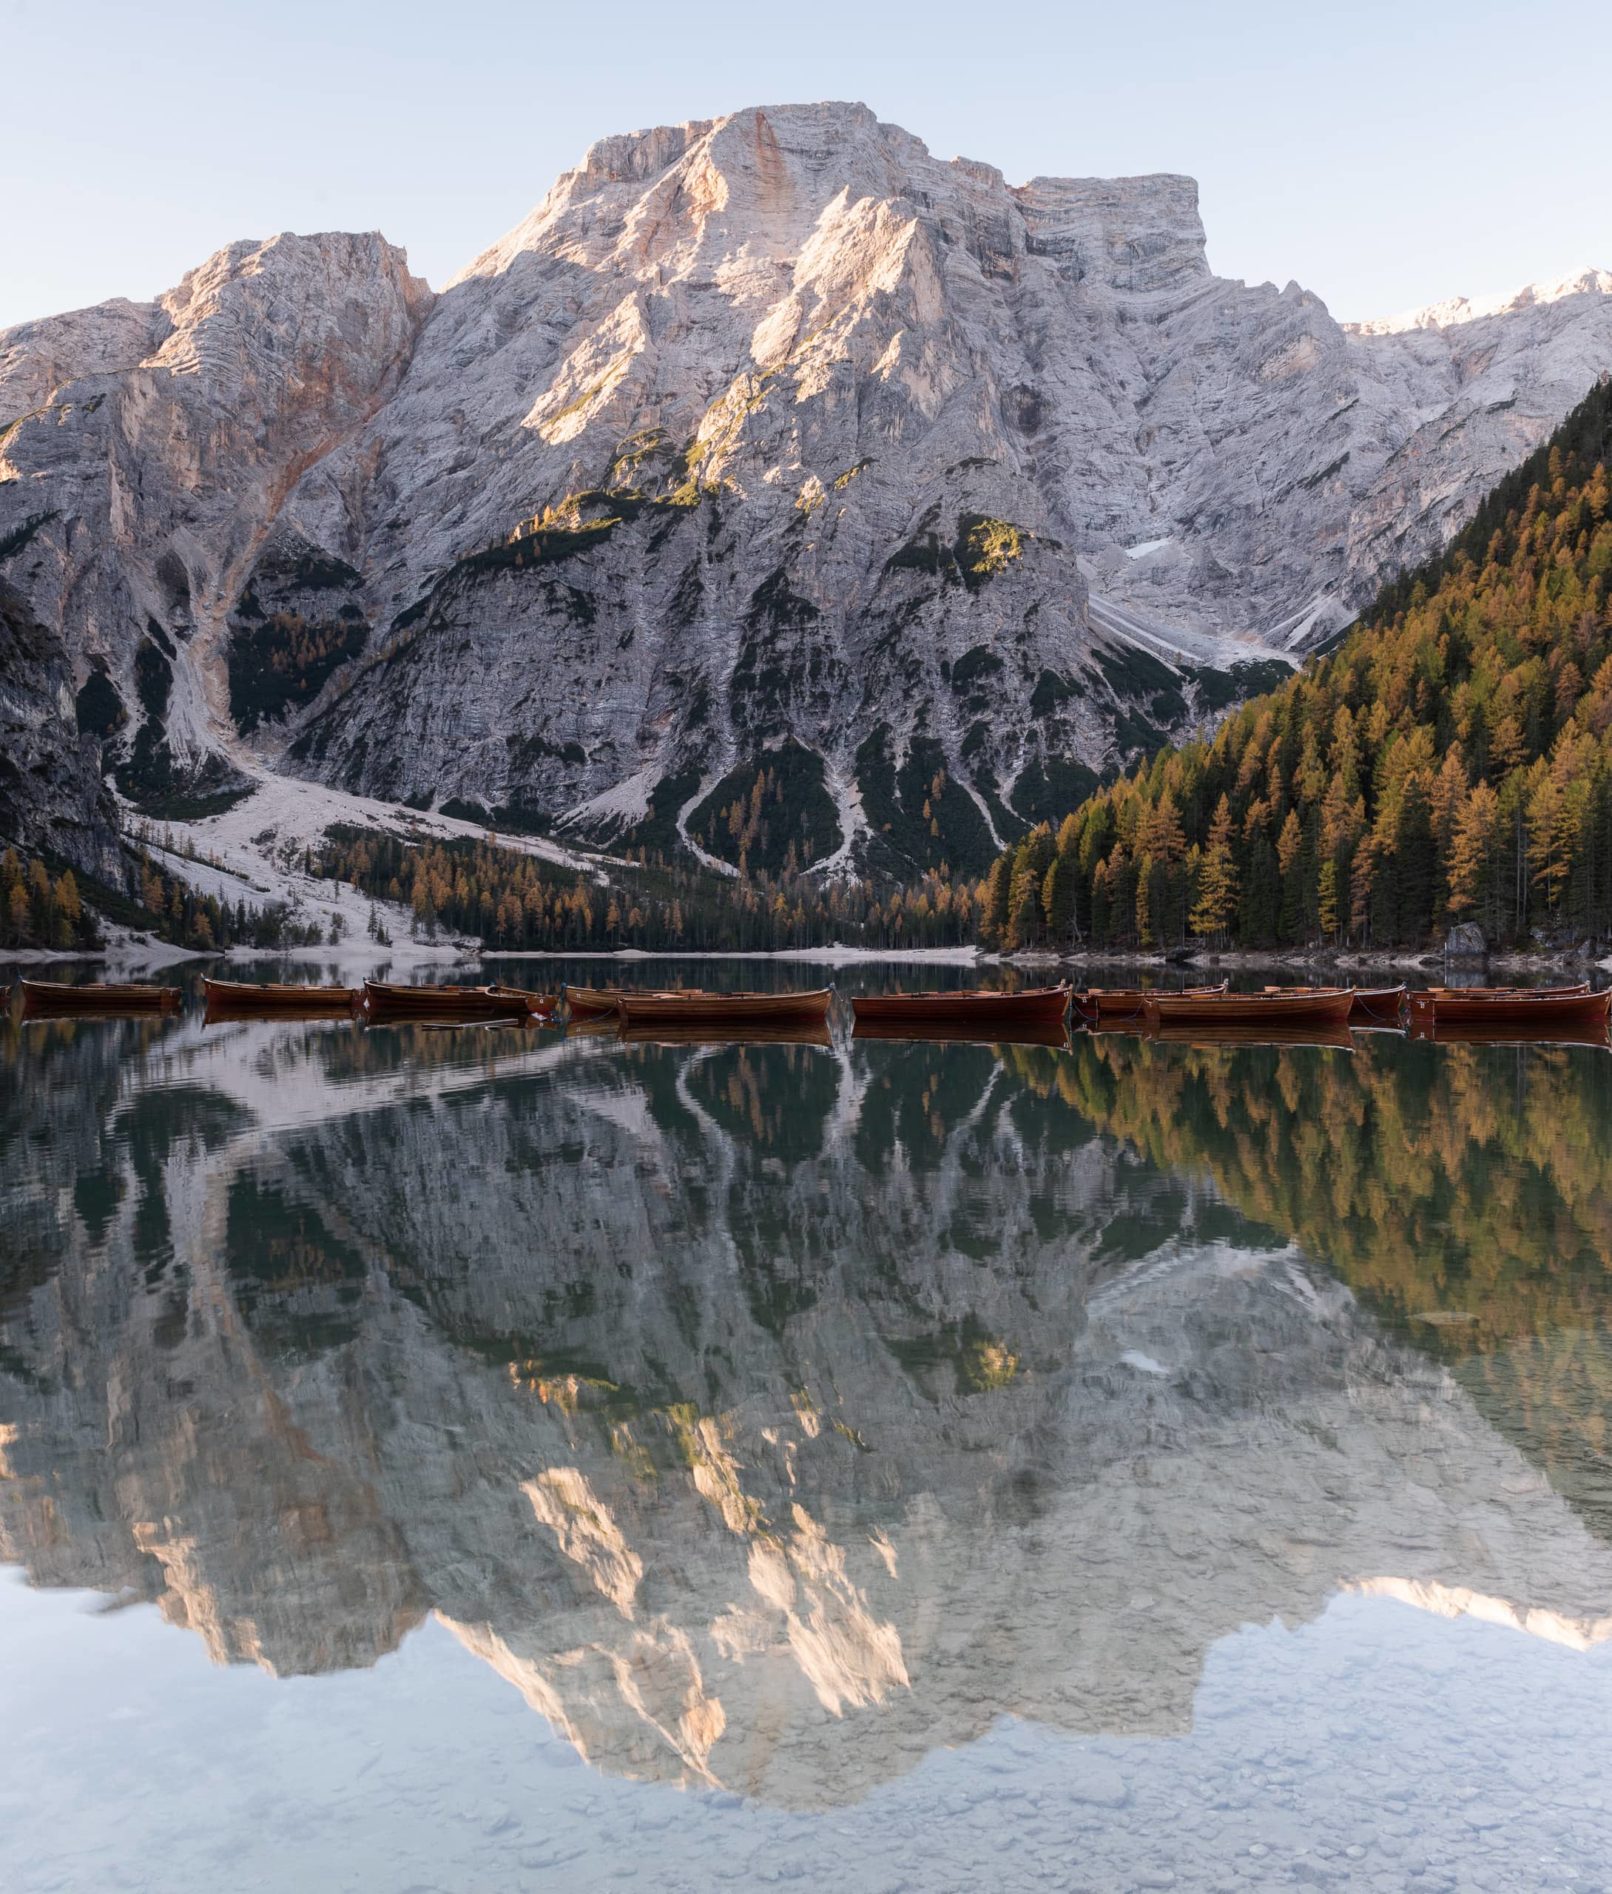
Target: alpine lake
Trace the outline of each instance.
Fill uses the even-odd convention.
[[[0,1022],[0,1884],[10,1891],[832,1888],[836,1890],[1612,1888],[1612,1052],[1603,1044],[1443,1044],[1376,1030],[1326,1044],[1209,1043],[1076,1031],[1064,1045],[861,1041],[841,1018],[831,1043],[624,1043],[609,1032],[203,1020],[198,990],[180,1017]],[[819,985],[812,967],[487,964],[510,981]],[[872,966],[840,975],[840,991],[971,981],[965,970]]]

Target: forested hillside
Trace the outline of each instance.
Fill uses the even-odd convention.
[[[1168,947],[1190,938],[1239,946],[1420,945],[1453,921],[1476,921],[1493,942],[1612,934],[1612,492],[1612,382],[1604,378],[1545,446],[1498,486],[1442,556],[1387,588],[1335,652],[1230,716],[1210,739],[1170,748],[1086,801],[1055,830],[1044,824],[994,863],[981,909],[986,943]]]
[[[562,951],[634,949],[685,952],[774,951],[840,944],[876,949],[958,946],[970,941],[978,929],[977,900],[982,886],[940,871],[907,889],[867,880],[814,877],[800,872],[729,877],[643,850],[634,859],[612,862],[607,882],[486,840],[458,839],[418,846],[394,835],[339,825],[329,830],[309,869],[411,910],[413,931],[434,938],[439,926],[479,936],[488,949]]]

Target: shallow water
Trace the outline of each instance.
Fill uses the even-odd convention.
[[[1357,1034],[1353,1048],[1159,1045],[1115,1034],[1052,1048],[898,1045],[652,1047],[533,1031],[203,1024],[180,1019],[0,1027],[0,1713],[9,1739],[0,1799],[6,1888],[690,1888],[796,1881],[861,1889],[1220,1887],[1519,1888],[1612,1886],[1612,1055],[1602,1048],[1435,1045]]]

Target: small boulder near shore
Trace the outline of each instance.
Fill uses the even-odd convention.
[[[1475,923],[1467,922],[1453,925],[1445,937],[1443,952],[1446,962],[1481,962],[1487,957],[1487,946],[1482,929]]]

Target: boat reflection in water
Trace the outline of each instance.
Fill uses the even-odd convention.
[[[832,1046],[830,1021],[825,1016],[770,1023],[764,1020],[748,1023],[742,1020],[724,1025],[719,1019],[695,1020],[600,1022],[614,1028],[622,1043],[710,1047],[784,1045]],[[594,1022],[586,1018],[579,1024],[584,1034]]]
[[[432,1615],[599,1769],[624,1779],[736,1791],[779,1809],[845,1808],[1011,1716],[1058,1732],[1161,1737],[1188,1733],[1208,1653],[1247,1625],[1303,1624],[1360,1591],[1507,1621],[1588,1653],[1612,1637],[1612,1483],[1599,1445],[1612,1421],[1605,1227],[1612,1159],[1612,1067],[1588,1053],[1357,1040],[1353,1059],[1316,1059],[1305,1043],[1206,1044],[1195,1021],[1187,1040],[1083,1035],[1061,1046],[790,1038],[716,1045],[529,1035],[354,1034],[254,1023],[225,1034],[176,1025],[153,1063],[132,1037],[9,1035],[0,1193],[14,1238],[0,1281],[0,1549],[32,1582],[151,1602],[225,1662],[293,1675],[370,1667]]]
[[[853,1023],[853,1036],[856,1040],[979,1046],[1014,1045],[1065,1047],[1069,1029],[1059,1020],[972,1024],[967,1019],[920,1021],[905,1021],[899,1018],[866,1018],[859,1012]]]
[[[1163,1021],[1151,1028],[1148,1036],[1162,1043],[1228,1047],[1283,1046],[1291,1047],[1312,1046],[1351,1051],[1354,1043],[1351,1026],[1341,1023],[1294,1023],[1278,1019],[1265,1023],[1246,1023],[1183,1019]]]
[[[1460,1018],[1415,1021],[1411,1030],[1416,1038],[1438,1043],[1501,1046],[1581,1046],[1612,1050],[1606,1027],[1569,1020],[1558,1023],[1546,1023],[1530,1019],[1490,1021],[1486,1019]]]

